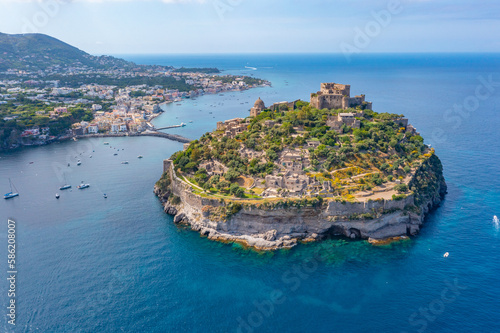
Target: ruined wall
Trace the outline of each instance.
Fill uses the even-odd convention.
[[[339,109],[343,108],[344,102],[345,97],[342,95],[331,95],[315,94],[311,94],[311,105],[316,108],[319,109],[327,108],[328,109]]]

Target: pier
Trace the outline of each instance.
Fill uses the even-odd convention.
[[[172,126],[168,126],[157,128],[153,127],[154,132],[155,131],[162,130],[166,129],[177,128],[185,126],[186,125],[170,125]]]
[[[189,139],[179,135],[159,132],[153,131],[148,131],[140,133],[127,133],[105,134],[94,134],[78,135],[74,137],[78,139],[91,138],[116,137],[121,137],[132,136],[130,137],[139,136],[145,136],[160,137],[179,142],[184,143],[188,143],[193,141]]]

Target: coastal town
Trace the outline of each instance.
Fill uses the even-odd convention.
[[[172,103],[180,103],[185,99],[192,99],[207,94],[218,94],[231,91],[243,91],[254,87],[270,85],[268,81],[257,79],[251,77],[213,74],[217,69],[176,69],[168,67],[132,68],[126,71],[122,68],[116,69],[96,70],[83,65],[78,67],[70,67],[60,68],[53,66],[43,70],[30,71],[9,69],[0,73],[0,137],[4,142],[4,148],[8,149],[24,145],[39,145],[83,135],[110,134],[136,134],[155,130],[150,121],[163,112],[162,105]],[[114,84],[99,84],[100,81]],[[147,82],[142,84],[134,83]]]

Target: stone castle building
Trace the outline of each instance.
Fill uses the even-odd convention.
[[[350,97],[350,85],[346,85],[334,83],[321,83],[321,90],[316,93],[312,93],[311,96],[310,105],[318,109],[342,109],[355,108],[359,106],[363,109],[372,109],[372,102],[365,102],[365,96],[361,95],[353,97]]]
[[[340,132],[342,125],[349,126],[354,129],[359,129],[361,124],[360,120],[359,120],[354,117],[362,117],[364,112],[359,112],[357,113],[340,113],[335,116],[328,116],[326,124],[333,130]]]

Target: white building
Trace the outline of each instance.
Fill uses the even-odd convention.
[[[94,123],[90,124],[89,123],[88,129],[88,133],[91,134],[97,134],[98,132],[98,125]]]

